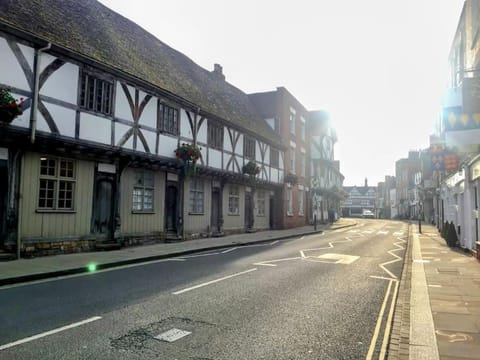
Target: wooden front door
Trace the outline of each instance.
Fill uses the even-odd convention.
[[[245,196],[245,228],[248,230],[252,228],[253,226],[253,201],[252,194],[246,191]]]
[[[94,201],[92,232],[98,234],[105,234],[109,238],[113,236],[113,226],[114,214],[113,207],[114,185],[114,175],[108,174],[96,174]]]
[[[213,233],[217,233],[221,231],[220,226],[221,205],[220,200],[220,193],[219,189],[215,188],[214,188],[212,192],[211,213],[211,225],[212,231]]]
[[[177,200],[178,202],[177,196],[178,192],[176,183],[167,183],[165,198],[165,231],[172,233],[176,233],[177,229]]]

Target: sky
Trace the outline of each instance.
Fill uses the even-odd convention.
[[[284,85],[308,110],[324,109],[330,113],[331,122],[338,134],[338,141],[335,146],[335,158],[340,161],[340,169],[345,177],[344,185],[363,185],[366,177],[370,186],[375,186],[388,175],[395,175],[395,161],[408,155],[408,151],[427,148],[441,109],[441,96],[447,81],[447,63],[449,51],[462,9],[464,0],[300,0],[292,1],[270,0],[247,0],[237,1],[215,0],[159,0],[100,0],[107,6],[138,24],[161,40],[190,58],[200,66],[212,71],[214,62],[221,64],[227,81],[247,93],[270,91]]]

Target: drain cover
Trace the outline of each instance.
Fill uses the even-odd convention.
[[[437,268],[437,272],[439,273],[450,274],[459,274],[459,272],[458,268]]]
[[[154,337],[155,339],[168,342],[173,342],[190,334],[192,333],[189,331],[173,328],[173,329],[169,330]]]

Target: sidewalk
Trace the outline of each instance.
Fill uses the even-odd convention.
[[[73,274],[89,272],[88,266],[94,264],[97,270],[137,263],[174,257],[203,251],[229,247],[243,246],[248,244],[265,242],[303,236],[321,232],[327,229],[336,229],[355,225],[355,220],[342,218],[332,225],[319,225],[316,232],[313,226],[307,226],[283,230],[275,230],[261,231],[254,233],[245,233],[214,238],[206,238],[170,243],[162,243],[151,245],[123,248],[119,250],[91,252],[51,256],[0,262],[0,286],[5,285]]]
[[[406,280],[402,275],[402,282],[410,281],[410,299],[400,299],[405,303],[409,303],[409,320],[402,316],[403,321],[401,333],[405,334],[409,330],[409,338],[401,337],[400,346],[401,351],[389,354],[389,359],[480,359],[480,263],[470,254],[458,249],[450,249],[435,227],[422,224],[422,234],[418,234],[418,225],[411,224],[411,233],[405,265]],[[409,289],[408,282],[405,288]]]

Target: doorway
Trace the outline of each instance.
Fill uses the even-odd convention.
[[[246,230],[251,230],[253,226],[253,200],[252,193],[246,191],[245,196],[245,226]]]
[[[220,189],[216,188],[213,188],[212,192],[211,221],[211,226],[213,234],[217,234],[221,232],[221,202]]]
[[[177,229],[177,206],[178,198],[177,200],[178,191],[176,183],[172,182],[167,182],[166,188],[165,199],[165,229],[167,233],[175,233],[176,235]]]
[[[114,215],[113,206],[114,186],[115,180],[113,174],[109,174],[97,173],[95,177],[95,185],[94,200],[92,233],[105,235],[109,239],[113,238],[113,223]]]

